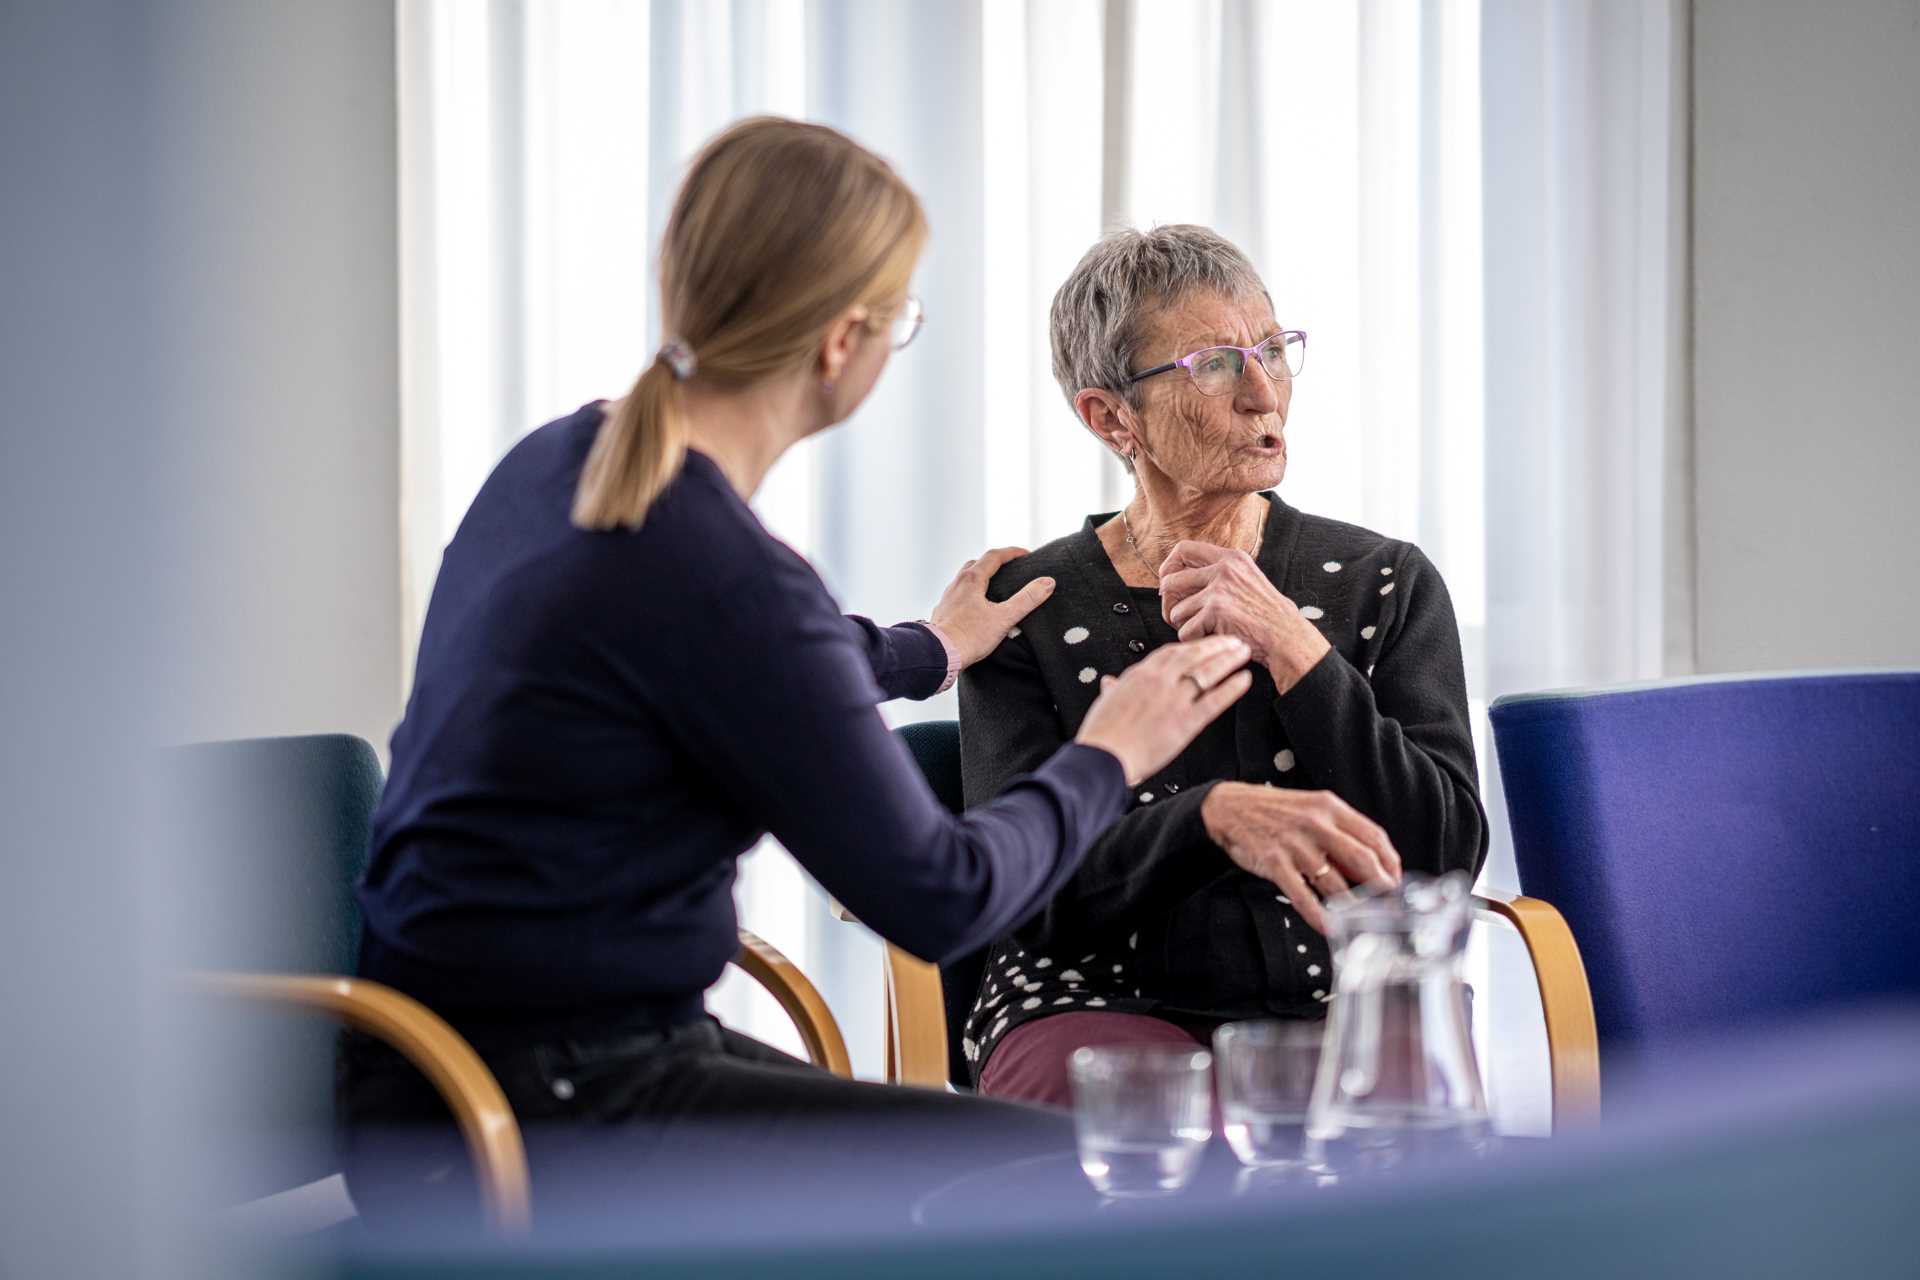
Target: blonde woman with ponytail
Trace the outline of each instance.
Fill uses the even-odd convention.
[[[1001,604],[986,599],[987,580],[1020,549],[992,550],[961,569],[924,624],[885,627],[843,616],[813,569],[761,527],[746,503],[786,448],[850,416],[922,321],[909,286],[928,231],[917,197],[881,159],[828,127],[764,117],[730,127],[696,157],[675,201],[658,260],[665,340],[621,401],[592,403],[527,435],[490,476],[445,552],[373,836],[360,972],[423,1000],[474,1041],[528,1127],[537,1196],[563,1185],[623,1195],[670,1169],[676,1188],[699,1184],[693,1165],[727,1151],[725,1178],[813,1167],[832,1154],[886,1167],[873,1183],[904,1199],[972,1161],[1069,1147],[1071,1129],[1057,1113],[953,1095],[840,1080],[718,1026],[702,1003],[735,949],[734,862],[770,831],[824,887],[878,933],[933,962],[978,948],[1042,906],[1073,871],[1092,838],[1123,812],[1131,784],[1158,769],[1248,688],[1246,645],[1225,637],[1165,648],[1104,689],[1075,737],[993,802],[956,819],[943,809],[874,709],[886,697],[930,697],[990,650],[1053,590],[1044,578]],[[352,1190],[364,1213],[461,1186],[428,1133],[458,1148],[431,1089],[370,1042],[350,1040],[342,1072]],[[563,1170],[592,1135],[595,1177],[569,1182]]]

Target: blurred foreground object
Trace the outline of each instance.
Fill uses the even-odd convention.
[[[1018,1199],[973,1184],[972,1214],[911,1225],[879,1220],[847,1188],[882,1139],[898,1147],[901,1135],[847,1131],[820,1153],[816,1176],[800,1181],[754,1169],[661,1168],[631,1209],[561,1220],[542,1211],[540,1237],[522,1246],[427,1238],[323,1250],[318,1243],[266,1255],[301,1276],[402,1277],[767,1275],[798,1277],[1038,1275],[1133,1276],[1267,1274],[1284,1258],[1287,1271],[1347,1278],[1404,1276],[1415,1258],[1423,1280],[1539,1276],[1550,1258],[1554,1276],[1907,1277],[1913,1274],[1912,1188],[1920,1179],[1920,1008],[1909,1004],[1680,1047],[1654,1071],[1611,1076],[1607,1123],[1547,1141],[1501,1143],[1489,1156],[1407,1167],[1399,1176],[1326,1184],[1303,1179],[1221,1185],[1204,1175],[1183,1194],[1098,1205],[1070,1154],[1052,1161],[1053,1179],[1031,1177],[1036,1162],[1013,1161],[993,1185],[1019,1184]],[[712,1201],[703,1215],[679,1190],[693,1177]],[[1206,1156],[1234,1165],[1222,1143]]]

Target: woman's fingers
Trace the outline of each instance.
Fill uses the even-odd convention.
[[[1205,606],[1206,598],[1203,592],[1196,592],[1164,607],[1164,615],[1168,623],[1177,630]]]
[[[964,568],[973,570],[980,576],[990,579],[1001,567],[1013,560],[1029,554],[1026,548],[1015,546],[1009,546],[990,549],[974,560],[970,561]]]
[[[1172,548],[1157,571],[1163,581],[1170,575],[1184,569],[1210,565],[1232,553],[1230,549],[1192,540],[1182,540]]]
[[[1159,585],[1163,597],[1171,594],[1181,596],[1189,595],[1207,585],[1215,575],[1215,565],[1206,565],[1181,570],[1163,575]]]
[[[1320,848],[1313,851],[1312,855],[1321,859],[1321,865],[1308,867],[1302,873],[1305,880],[1319,898],[1326,899],[1348,891],[1350,886],[1326,848]]]
[[[1402,874],[1401,859],[1384,829],[1371,819],[1354,808],[1335,793],[1327,792],[1327,797],[1332,804],[1333,819],[1342,831],[1365,847],[1375,858],[1390,880],[1397,882]]]
[[[1138,665],[1143,668],[1158,670],[1164,669],[1176,675],[1183,674],[1202,662],[1225,654],[1240,653],[1243,661],[1247,648],[1246,643],[1235,636],[1219,635],[1189,644],[1162,646],[1156,649]]]
[[[1239,638],[1227,635],[1201,637],[1193,642],[1161,646],[1130,670],[1152,673],[1171,684],[1210,660],[1228,660],[1228,671],[1245,662],[1248,656],[1247,646]]]
[[[1008,630],[1052,592],[1053,580],[1043,578],[1027,585],[1006,605],[988,599],[987,592],[991,577],[1010,561],[1028,553],[1021,547],[994,548],[964,563],[935,606],[929,619],[952,646],[959,665],[966,668],[995,650],[1004,639]]]
[[[1329,834],[1321,852],[1327,856],[1346,884],[1353,885],[1373,884],[1389,888],[1398,878],[1397,874],[1390,873],[1374,848],[1343,829],[1336,826]]]
[[[1270,878],[1282,891],[1304,922],[1323,935],[1327,932],[1327,917],[1318,895],[1309,887],[1304,876],[1283,853],[1273,860],[1273,873]]]
[[[1176,605],[1200,592],[1211,583],[1215,573],[1213,566],[1202,566],[1165,575],[1160,579],[1159,588],[1163,604],[1163,615],[1171,623],[1170,611]]]
[[[1203,725],[1200,715],[1215,716],[1250,687],[1250,677],[1218,678],[1249,660],[1249,648],[1237,637],[1210,637],[1192,646],[1165,646],[1132,667],[1110,687],[1105,684],[1083,719],[1075,741],[1107,750],[1119,760],[1130,784],[1155,773],[1188,744]],[[1210,690],[1197,687],[1209,675],[1218,681]]]
[[[1401,858],[1384,829],[1365,815],[1350,808],[1344,822],[1346,829],[1371,850],[1391,879],[1396,882],[1402,877],[1403,870]]]
[[[1176,652],[1178,657],[1171,665],[1177,678],[1191,677],[1203,689],[1211,689],[1231,674],[1245,666],[1249,658],[1249,648],[1236,637],[1217,636],[1186,646]]]
[[[1057,582],[1051,577],[1041,577],[1029,582],[1000,606],[1001,620],[1007,628],[1017,624],[1053,594]]]
[[[1251,687],[1252,677],[1250,672],[1240,670],[1211,686],[1195,700],[1199,722],[1203,726],[1210,723],[1241,699]]]

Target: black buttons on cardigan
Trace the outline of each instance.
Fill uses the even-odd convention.
[[[1128,603],[1122,602],[1117,602],[1112,605],[1112,610],[1115,614],[1124,615],[1131,613],[1131,607]]]
[[[1143,640],[1136,638],[1128,641],[1128,649],[1132,652],[1137,654],[1145,652],[1147,648],[1147,643]]]

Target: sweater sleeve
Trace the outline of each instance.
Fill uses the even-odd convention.
[[[1039,909],[1021,920],[1015,934],[1026,947],[1042,947],[1069,939],[1099,939],[1130,929],[1144,907],[1163,909],[1232,870],[1232,863],[1207,834],[1199,813],[1211,783],[1138,806],[1096,836],[1080,866]],[[1014,636],[964,672],[959,681],[963,789],[968,806],[983,804],[1006,792],[1067,739],[1026,639]]]
[[[916,623],[882,627],[861,616],[847,614],[846,619],[857,644],[865,654],[871,672],[885,699],[924,700],[939,692],[945,680],[949,659],[945,646],[928,626]]]
[[[1488,845],[1488,828],[1477,792],[1477,774],[1459,637],[1449,596],[1439,573],[1418,549],[1408,546],[1391,575],[1389,593],[1398,598],[1369,674],[1364,674],[1336,652],[1330,652],[1274,704],[1301,769],[1318,786],[1332,791],[1385,828],[1407,870],[1436,874],[1460,868],[1476,875]]]
[[[1120,811],[1126,794],[1119,762],[1106,752],[1073,745],[1045,755],[995,803],[957,818],[940,805],[903,744],[888,730],[875,708],[877,692],[870,655],[821,591],[788,593],[787,607],[769,610],[726,594],[714,603],[711,629],[687,649],[668,715],[700,775],[726,790],[744,819],[763,826],[838,900],[878,934],[929,961],[940,962],[986,944],[1051,896],[1076,866],[1090,838]]]

